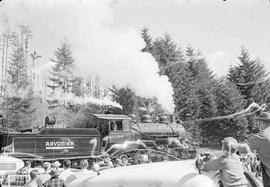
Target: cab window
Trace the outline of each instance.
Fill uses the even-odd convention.
[[[119,121],[111,121],[110,123],[110,127],[111,131],[123,131],[123,125],[122,121],[118,120]]]
[[[122,121],[116,121],[116,127],[117,131],[122,131],[123,130],[123,126]]]

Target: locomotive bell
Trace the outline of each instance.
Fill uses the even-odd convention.
[[[145,123],[151,123],[152,122],[151,117],[152,116],[145,114],[147,115],[143,115],[142,118],[142,122]]]
[[[129,117],[134,121],[136,121],[136,115],[134,114],[129,114]]]
[[[163,115],[162,114],[159,118],[159,123],[169,123],[167,116]]]

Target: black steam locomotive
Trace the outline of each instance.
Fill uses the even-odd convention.
[[[185,130],[181,124],[174,122],[173,117],[170,122],[167,117],[163,116],[156,122],[152,122],[150,116],[146,115],[142,116],[142,121],[138,122],[131,117],[125,115],[103,114],[92,114],[87,123],[81,124],[75,128],[55,128],[55,118],[45,118],[45,126],[38,132],[34,132],[28,131],[12,133],[6,132],[0,132],[0,147],[1,151],[18,158],[24,159],[47,160],[74,159],[92,157],[99,155],[107,150],[114,144],[119,144],[130,141],[143,140],[149,140],[153,141],[159,145],[168,143],[168,138],[177,138],[185,134]]]

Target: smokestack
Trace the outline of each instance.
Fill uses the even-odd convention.
[[[152,122],[151,117],[152,116],[145,114],[147,115],[143,115],[142,118],[142,122],[145,123],[151,123]]]
[[[172,113],[170,116],[170,121],[171,123],[175,123],[175,117]]]
[[[169,123],[168,119],[166,115],[161,115],[159,118],[159,123]]]

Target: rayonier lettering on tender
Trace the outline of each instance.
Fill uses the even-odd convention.
[[[55,146],[60,147],[73,147],[74,146],[74,142],[72,141],[46,141],[46,147],[57,147]]]

